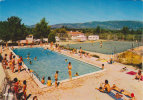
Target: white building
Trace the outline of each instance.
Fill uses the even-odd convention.
[[[60,39],[57,35],[55,38],[57,43],[58,41],[59,43]]]
[[[86,41],[87,39],[87,37],[82,33],[77,31],[75,32],[69,31],[71,32],[67,32],[69,33],[67,34],[71,36],[71,40],[78,41]]]
[[[32,43],[33,41],[33,35],[28,35],[26,38],[26,40],[29,42],[27,43]]]
[[[90,35],[89,37],[88,35],[88,40],[99,40],[99,35]]]
[[[44,43],[45,42],[48,42],[48,38],[43,38]]]

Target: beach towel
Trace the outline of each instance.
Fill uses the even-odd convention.
[[[125,74],[134,75],[137,73],[133,71],[129,71],[131,72],[128,72]]]
[[[112,92],[108,92],[110,93],[106,93],[115,100],[124,100],[121,98],[118,99],[114,96],[116,95]]]

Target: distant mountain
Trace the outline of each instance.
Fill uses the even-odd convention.
[[[118,30],[125,26],[129,27],[131,29],[136,29],[143,28],[143,21],[102,21],[104,22],[96,21],[91,21],[93,22],[78,23],[65,23],[61,24],[51,25],[52,28],[61,28],[63,26],[70,28],[96,28],[98,26],[102,27],[100,28],[109,29],[114,29]]]

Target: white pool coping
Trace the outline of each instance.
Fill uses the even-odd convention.
[[[24,68],[25,68],[27,73],[32,77],[37,85],[41,88],[47,88],[48,86],[41,83],[39,79],[32,73],[31,74],[28,70],[28,68],[24,63],[22,64]],[[71,79],[67,79],[60,81],[57,82],[63,83],[66,82],[80,78],[87,76],[92,75],[96,73],[100,73],[105,71],[107,69],[103,68],[105,69],[101,70],[95,72],[89,73],[82,75],[74,77]],[[52,51],[54,52],[65,55],[66,56],[67,56],[80,61],[91,65],[97,67],[102,68],[98,66],[91,63],[87,62],[83,60],[78,59],[68,55],[61,53],[60,53],[56,51]],[[10,47],[9,49],[16,57],[18,60],[18,57],[13,51]],[[30,47],[24,46],[24,48],[28,48]],[[34,46],[37,47],[42,47],[40,46]],[[15,48],[18,48],[16,45]],[[54,83],[51,84],[54,85]],[[21,47],[20,46],[20,48],[21,48]],[[22,46],[22,48],[23,48],[23,47]]]

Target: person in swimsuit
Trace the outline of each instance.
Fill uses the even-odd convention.
[[[7,55],[6,53],[2,61],[3,68],[6,69],[7,64],[8,65],[7,59]]]
[[[75,72],[77,73],[73,76],[79,76],[78,72]]]
[[[81,46],[80,48],[80,52],[79,50],[80,56],[81,59],[82,57],[82,51],[83,53]]]
[[[12,71],[12,59],[10,58],[9,62],[9,66]]]
[[[23,82],[23,88],[24,100],[27,100],[26,91],[27,86],[26,81],[25,79]]]
[[[71,62],[69,62],[68,67],[69,78],[72,79],[72,70],[71,72],[72,67]]]
[[[28,70],[30,73],[35,72],[33,70],[29,69]]]
[[[22,62],[23,60],[21,56],[18,61],[18,72],[20,72],[22,67]]]
[[[59,71],[56,71],[55,76],[55,87],[59,86],[58,85],[58,75]]]
[[[15,56],[13,56],[12,61],[12,72],[14,72],[15,64]]]
[[[9,59],[12,59],[12,52],[10,52]]]
[[[34,95],[33,100],[38,100],[37,96],[35,96]]]
[[[104,69],[104,64],[102,64],[102,69]]]
[[[37,58],[37,57],[35,57],[34,59],[36,62]]]
[[[51,86],[52,84],[51,77],[48,77],[47,84],[47,86]]]
[[[105,88],[105,91],[110,92],[111,90],[110,86],[107,79],[106,81],[105,79],[105,84],[103,88],[103,91]]]
[[[109,93],[111,90],[110,86],[107,79],[106,81],[105,79],[105,83],[100,84],[100,87],[99,88],[95,88],[97,89],[101,92]],[[102,87],[102,84],[104,84],[104,87]]]
[[[45,82],[45,77],[43,75],[41,82],[43,85]]]
[[[19,90],[18,92],[19,88],[19,82],[17,78],[14,78],[13,82],[14,80],[14,91],[16,95],[17,97],[19,92]]]
[[[65,63],[66,62],[69,60],[65,59]]]
[[[135,77],[136,80],[140,80],[142,75],[142,74],[141,70],[138,70],[138,72]]]
[[[123,89],[118,88],[114,83],[113,86],[112,85],[111,90],[113,90],[118,91],[118,92],[127,96],[131,97],[131,93]]]
[[[100,43],[100,48],[102,48],[102,40]]]
[[[32,61],[29,61],[30,65],[32,64]]]

